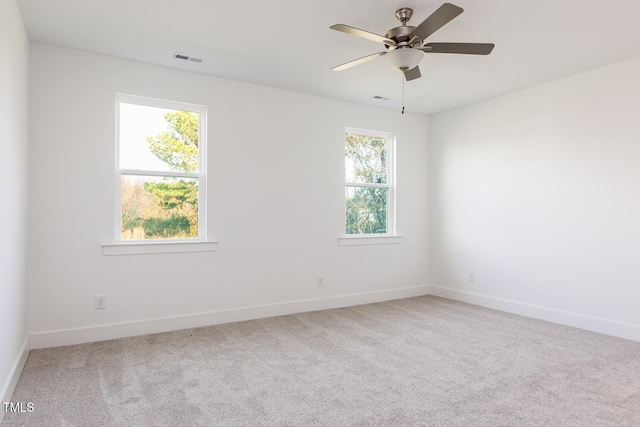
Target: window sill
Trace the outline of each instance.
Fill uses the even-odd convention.
[[[403,236],[399,235],[380,235],[382,236],[374,235],[343,235],[338,238],[338,245],[342,246],[365,245],[395,244],[399,244]]]
[[[168,253],[203,252],[216,251],[218,242],[213,241],[201,242],[183,242],[151,242],[129,243],[122,243],[102,245],[104,256],[123,255],[151,254]]]

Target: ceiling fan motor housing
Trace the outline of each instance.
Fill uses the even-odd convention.
[[[398,20],[402,22],[402,26],[397,27],[390,30],[385,34],[385,37],[394,41],[395,41],[398,47],[404,46],[411,47],[421,44],[422,40],[416,37],[410,41],[410,35],[416,27],[412,26],[407,26],[407,23],[413,15],[413,10],[410,8],[401,8],[396,11],[395,15]],[[385,45],[388,50],[391,46]],[[411,44],[408,43],[411,41]]]
[[[401,26],[392,29],[388,31],[385,35],[385,37],[394,41],[395,41],[398,47],[405,46],[409,46],[409,36],[416,27],[410,26]],[[411,46],[418,45],[423,41],[416,37]]]

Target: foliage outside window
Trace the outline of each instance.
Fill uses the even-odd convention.
[[[347,129],[345,136],[346,231],[347,235],[393,234],[395,231],[393,221],[393,147],[394,137],[390,134],[379,132],[354,129]]]
[[[117,185],[119,189],[117,239],[121,241],[169,240],[204,240],[204,230],[205,140],[205,126],[206,108],[202,106],[118,94],[117,104],[118,136],[118,170]]]

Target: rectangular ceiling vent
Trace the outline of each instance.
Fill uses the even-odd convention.
[[[173,56],[178,59],[192,62],[201,63],[205,60],[204,59],[193,57],[190,56],[177,53]]]

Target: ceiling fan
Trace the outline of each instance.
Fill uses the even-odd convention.
[[[377,42],[383,43],[387,50],[362,57],[337,66],[331,69],[335,71],[341,71],[384,55],[391,66],[403,72],[407,81],[413,80],[422,77],[418,65],[423,57],[423,53],[442,53],[488,55],[494,49],[494,44],[486,43],[423,43],[427,38],[463,12],[463,9],[450,3],[445,3],[416,27],[407,25],[414,12],[411,8],[402,8],[396,11],[395,16],[403,25],[390,30],[383,36],[343,24],[337,24],[330,27],[331,29],[343,32]]]

